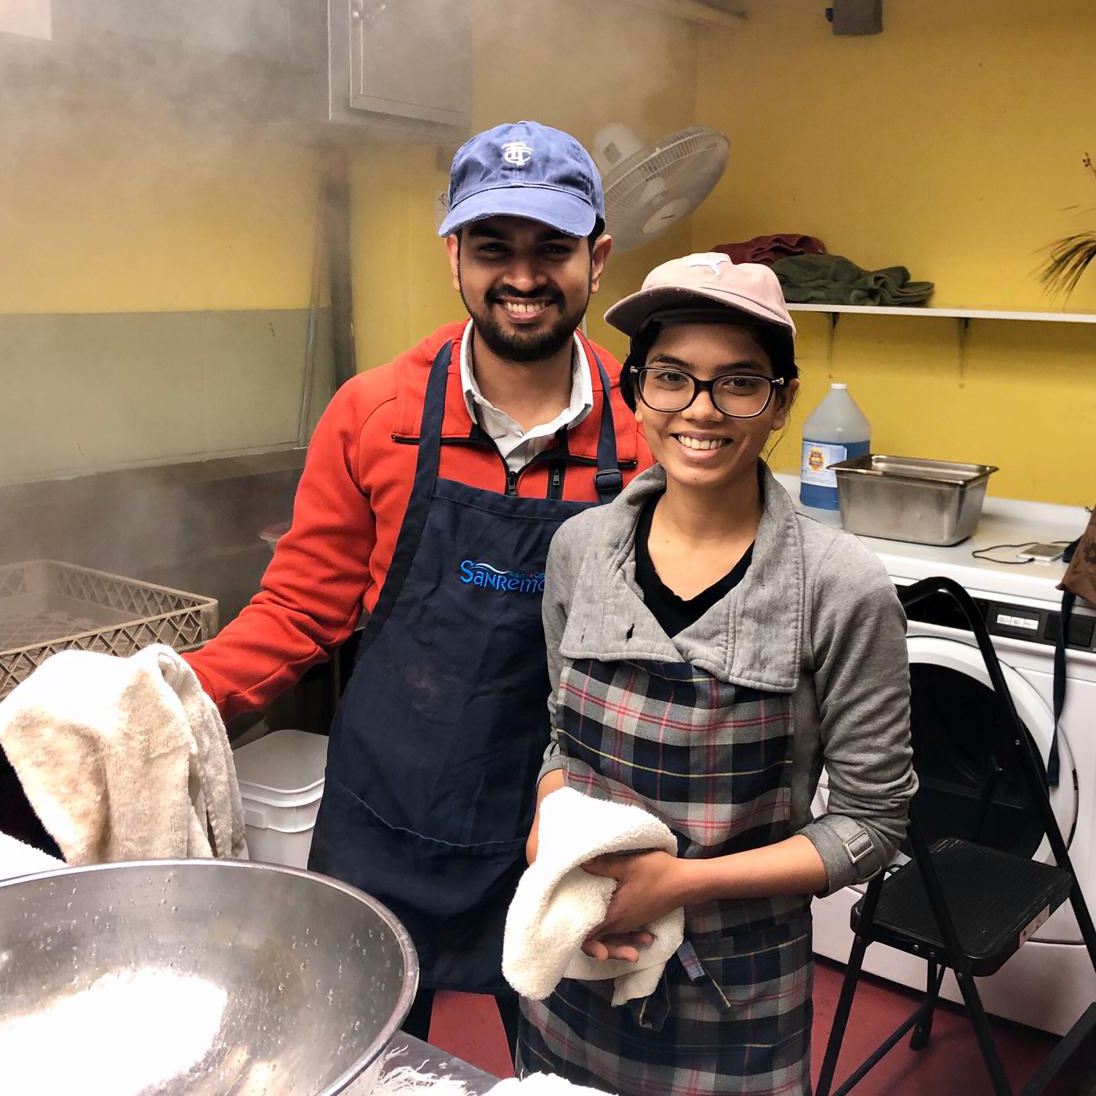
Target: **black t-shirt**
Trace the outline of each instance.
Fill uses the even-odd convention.
[[[637,525],[635,537],[636,563],[636,579],[648,607],[668,636],[674,636],[697,620],[741,581],[750,566],[753,548],[752,544],[730,571],[715,583],[690,600],[682,599],[663,583],[659,577],[649,555],[648,542],[654,510],[661,495],[655,495],[644,506]]]

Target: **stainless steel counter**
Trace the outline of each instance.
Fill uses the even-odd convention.
[[[497,1084],[500,1079],[470,1064],[412,1036],[399,1031],[390,1044],[386,1066],[381,1073],[381,1084],[388,1069],[406,1066],[424,1072],[462,1082],[471,1096],[482,1096]],[[401,1050],[406,1051],[397,1057],[393,1057],[393,1052]]]

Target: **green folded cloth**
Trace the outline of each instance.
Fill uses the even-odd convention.
[[[780,280],[787,301],[791,303],[829,303],[874,306],[907,306],[924,304],[933,293],[934,283],[923,281],[911,281],[908,269],[899,265],[874,271],[865,270],[843,256],[826,254],[804,254],[779,259],[771,265]]]

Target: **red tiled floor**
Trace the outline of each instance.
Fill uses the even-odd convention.
[[[855,1089],[856,1096],[949,1096],[955,1092],[968,1096],[990,1096],[992,1091],[973,1031],[963,1008],[943,1001],[935,1014],[929,1046],[920,1052],[911,1051],[906,1036]],[[909,1015],[919,998],[917,992],[865,975],[858,987],[834,1082],[840,1083]],[[993,1017],[990,1021],[1007,1075],[1014,1088],[1020,1088],[1055,1045],[1058,1037]],[[844,969],[838,964],[818,959],[815,970],[812,1077],[817,1078],[841,986]]]
[[[504,1031],[493,996],[437,991],[430,1025],[429,1042],[451,1054],[500,1078],[514,1076]]]
[[[992,1093],[972,1030],[962,1008],[943,1002],[936,1014],[930,1046],[921,1052],[910,1051],[906,1038],[854,1089],[857,1096],[988,1096]],[[491,997],[439,992],[432,1019],[430,1042],[500,1077],[513,1075],[501,1023]],[[915,992],[866,976],[858,988],[836,1078],[839,1083],[906,1017],[918,997]],[[1011,1082],[1018,1090],[1058,1041],[1054,1036],[995,1018],[992,1022],[998,1047]],[[841,983],[842,971],[840,965],[819,959],[815,973],[812,1076],[817,1077]]]

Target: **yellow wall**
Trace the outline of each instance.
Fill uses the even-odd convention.
[[[153,106],[90,96],[42,98],[40,89],[6,89],[0,115],[0,227],[4,259],[0,264],[0,314],[81,313],[300,308],[308,306],[318,158],[313,150],[256,133],[196,130],[171,120]]]
[[[1060,0],[1035,6],[1018,0],[886,0],[883,35],[839,39],[822,17],[822,7],[791,0],[751,3],[749,21],[731,31],[706,34],[700,41],[697,121],[726,131],[733,143],[729,172],[692,221],[692,244],[698,249],[767,232],[798,231],[820,236],[829,249],[868,267],[905,264],[913,277],[936,282],[935,306],[1049,311],[1063,305],[1045,296],[1033,275],[1047,243],[1070,232],[1096,228],[1096,180],[1081,164],[1083,153],[1096,149],[1096,99],[1091,92],[1092,44],[1096,39],[1096,11],[1087,0]],[[991,494],[1091,505],[1096,494],[1090,447],[1096,434],[1096,326],[973,321],[962,363],[955,320],[843,316],[831,342],[825,317],[797,314],[803,397],[774,462],[786,471],[796,468],[801,420],[823,395],[830,379],[844,380],[872,423],[875,451],[998,464],[1001,470],[990,482]],[[1096,268],[1068,302],[1071,310],[1096,312]]]
[[[161,105],[114,98],[91,89],[12,86],[9,74],[0,88],[0,350],[0,484],[291,444],[298,435],[319,161],[315,150],[264,134],[181,122]]]

